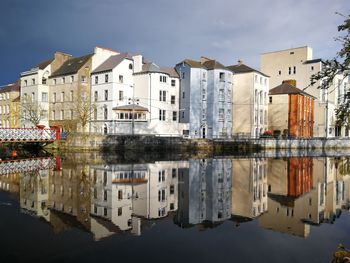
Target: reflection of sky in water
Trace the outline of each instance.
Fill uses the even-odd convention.
[[[251,158],[239,159],[192,159],[188,161],[157,161],[149,163],[136,163],[106,162],[98,156],[71,154],[60,162],[55,159],[46,162],[38,161],[36,170],[32,159],[31,172],[13,173],[3,173],[0,178],[0,229],[1,233],[0,244],[5,252],[0,258],[2,263],[15,259],[39,261],[73,259],[89,261],[116,257],[135,261],[145,259],[159,261],[169,260],[175,262],[182,260],[251,262],[263,259],[267,262],[329,262],[332,254],[339,243],[350,246],[349,227],[350,170],[348,160],[344,158],[309,157],[282,159]]]

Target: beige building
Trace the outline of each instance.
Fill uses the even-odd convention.
[[[90,72],[111,56],[120,53],[100,47],[95,47],[94,53],[76,58],[71,58],[64,63],[55,71],[49,76],[49,85],[50,89],[49,94],[49,102],[50,106],[49,121],[50,126],[60,126],[63,130],[70,131],[88,131],[89,127],[89,123],[93,116],[94,106],[91,102],[91,89]]]
[[[20,107],[19,103],[20,89],[20,82],[16,81],[15,83],[0,87],[0,128],[18,128],[20,125]]]
[[[336,127],[336,121],[335,110],[343,101],[344,95],[349,87],[348,80],[342,78],[344,76],[336,76],[332,86],[328,90],[317,88],[322,85],[320,80],[312,86],[310,79],[312,75],[320,71],[322,67],[322,59],[313,59],[313,49],[307,46],[295,48],[265,53],[261,55],[261,70],[270,76],[270,89],[282,83],[283,80],[290,79],[294,79],[301,90],[305,91],[316,98],[315,103],[314,137],[323,137],[348,136],[348,129]]]
[[[269,76],[250,67],[244,64],[239,60],[237,65],[234,65],[227,67],[234,72],[233,76],[234,90],[232,94],[233,98],[232,130],[232,134],[238,136],[244,136],[257,138],[267,130],[268,120],[268,101],[267,96],[269,89]]]

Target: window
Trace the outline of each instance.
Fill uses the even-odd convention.
[[[293,55],[294,53],[295,52],[290,52],[290,55]]]
[[[279,70],[278,73],[278,75],[281,75],[281,70]]]
[[[65,77],[62,77],[62,84],[65,84]]]
[[[64,110],[61,110],[60,113],[60,119],[63,120],[64,118]]]
[[[224,101],[224,89],[220,89],[219,92],[219,101]]]
[[[31,100],[34,101],[35,101],[35,94],[36,93],[32,92]]]
[[[104,108],[104,119],[107,120],[108,118],[108,109],[106,108]]]
[[[133,66],[130,62],[129,67],[129,69],[132,70],[133,68]]]
[[[272,103],[272,96],[269,96],[269,103]]]
[[[160,76],[160,82],[166,83],[167,81],[167,77],[165,76]]]
[[[165,121],[165,110],[159,110],[159,120],[164,121]]]
[[[220,72],[219,74],[219,78],[221,82],[225,81],[225,73],[224,72]]]
[[[174,194],[175,190],[175,186],[174,185],[170,185],[170,190],[169,188],[170,192],[169,190],[170,194],[170,195]]]
[[[291,67],[289,67],[288,70],[288,74],[291,75]]]
[[[162,101],[166,102],[166,91],[164,91],[160,90],[159,93],[159,100]]]
[[[182,73],[182,79],[186,78],[185,77],[185,73],[183,71]]]
[[[314,66],[311,66],[311,71],[315,70],[314,69]]]
[[[122,216],[122,207],[119,207],[118,210],[118,216]]]
[[[95,91],[94,94],[94,101],[97,102],[98,100],[98,91]]]
[[[55,120],[55,110],[52,110],[52,120]]]
[[[56,95],[56,93],[53,93],[53,102],[55,103],[57,98]]]
[[[171,86],[175,87],[176,83],[176,80],[172,79],[171,82]]]
[[[57,79],[54,79],[54,85],[58,84],[57,83]]]
[[[173,94],[171,97],[171,104],[175,104],[175,96]]]
[[[70,110],[70,119],[73,119],[74,115],[74,114],[73,110]]]
[[[74,94],[72,90],[70,92],[70,101],[73,101],[73,96]]]
[[[106,90],[105,89],[104,94],[105,101],[108,101],[108,90]]]
[[[41,114],[41,118],[43,119],[47,119],[48,115],[48,114],[47,110],[42,110],[40,116]]]
[[[71,76],[71,83],[75,82],[74,81],[74,76]]]
[[[42,92],[42,102],[48,102],[48,93],[46,92]]]
[[[123,100],[124,94],[123,96],[123,91],[119,91],[119,99],[120,101]]]
[[[98,76],[95,76],[95,84],[98,84]]]
[[[257,83],[258,82],[258,78],[257,75],[254,75],[254,82]]]
[[[61,102],[64,102],[65,93],[63,92],[61,92]]]
[[[123,83],[123,75],[119,75],[119,83]]]
[[[42,84],[46,84],[47,83],[47,79],[46,78],[42,78]]]
[[[185,92],[182,93],[182,98],[185,98]]]
[[[118,190],[118,200],[122,200],[123,198],[122,190]]]
[[[219,109],[219,120],[223,121],[224,119],[224,109]]]
[[[104,216],[107,216],[107,208],[105,206],[104,211]]]
[[[32,81],[32,85],[35,85],[35,79],[33,77]]]
[[[177,111],[173,111],[173,121],[177,121]]]
[[[294,66],[293,69],[293,74],[296,74],[296,66]]]
[[[108,83],[109,79],[109,75],[107,74],[105,74],[105,83]]]
[[[81,82],[85,83],[86,81],[86,76],[82,75],[84,76],[81,76]]]
[[[108,191],[104,190],[104,201],[107,201],[107,192]]]
[[[158,193],[158,201],[160,202],[165,201],[165,197],[166,199],[165,194],[165,189],[161,190],[159,190]]]
[[[24,80],[24,86],[27,86],[28,83],[27,80]]]

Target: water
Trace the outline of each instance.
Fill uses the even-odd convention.
[[[242,158],[221,157],[206,159],[157,156],[111,156],[94,153],[76,154],[49,157],[31,158],[15,162],[6,161],[0,162],[0,262],[142,262],[255,262],[332,262],[332,255],[340,243],[350,248],[350,159],[345,157],[312,157],[266,158],[262,155]]]

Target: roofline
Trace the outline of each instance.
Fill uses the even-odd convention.
[[[299,49],[307,47],[305,48],[311,48],[310,46],[306,45],[307,46],[302,46],[294,48],[290,48],[278,50],[276,51],[272,51],[261,53],[261,55],[274,53],[281,52],[294,49]]]
[[[179,78],[177,79],[181,78],[179,77],[172,76],[168,73],[160,71],[141,71],[139,72],[133,73],[133,75],[139,75],[153,73],[158,73],[165,74],[172,78]]]
[[[116,50],[112,50],[114,49],[104,47],[100,45],[96,45],[95,47],[107,50],[119,53],[121,53],[119,54],[123,53]]]

